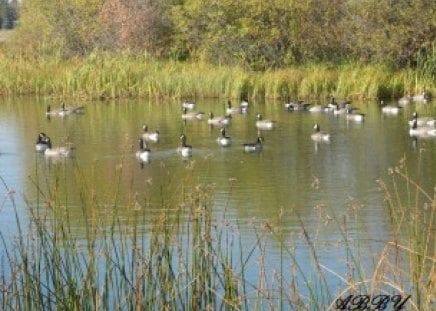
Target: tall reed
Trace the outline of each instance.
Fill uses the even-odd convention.
[[[319,221],[322,225],[326,219],[334,224],[340,233],[342,247],[336,251],[346,257],[346,275],[342,275],[325,264],[320,254],[322,238],[312,234],[302,218],[296,214],[301,230],[300,237],[288,236],[283,220],[286,210],[281,209],[276,221],[253,221],[251,243],[243,239],[239,231],[239,222],[228,219],[226,207],[220,215],[213,206],[213,185],[199,185],[191,189],[182,189],[181,202],[176,206],[169,206],[164,200],[158,214],[150,214],[143,207],[147,204],[134,198],[125,206],[116,193],[109,213],[102,213],[102,204],[88,187],[79,167],[75,167],[79,182],[83,184],[80,195],[82,215],[79,225],[76,214],[73,222],[67,198],[62,195],[63,179],[61,165],[49,181],[47,189],[37,183],[38,202],[27,202],[26,209],[28,218],[23,218],[15,204],[14,193],[2,178],[2,188],[15,211],[17,232],[14,237],[0,229],[0,241],[2,245],[0,277],[0,309],[5,310],[133,310],[166,309],[211,310],[219,309],[270,310],[334,310],[336,301],[350,294],[375,295],[379,293],[395,293],[403,296],[412,295],[407,307],[413,310],[431,310],[434,305],[435,271],[435,256],[434,217],[436,206],[435,196],[430,195],[409,177],[408,170],[403,159],[390,173],[391,182],[378,182],[386,197],[386,206],[390,216],[393,235],[387,239],[380,254],[375,257],[373,270],[367,271],[367,253],[359,252],[348,233],[349,216],[340,217],[320,208]],[[270,267],[269,254],[271,242],[279,249],[279,262]],[[302,245],[305,256],[300,255]],[[121,168],[118,172],[120,179],[122,174]]]
[[[283,100],[289,96],[304,98],[324,98],[331,94],[342,97],[375,98],[395,98],[407,93],[415,93],[425,90],[436,94],[436,86],[434,78],[427,69],[419,71],[406,70],[396,72],[384,66],[353,64],[337,66],[322,64],[312,64],[279,70],[262,72],[248,72],[239,67],[222,66],[196,62],[157,61],[144,54],[133,54],[126,51],[119,54],[111,54],[95,51],[86,57],[64,60],[56,56],[45,57],[35,60],[24,58],[13,58],[0,51],[0,95],[16,95],[31,94],[47,96],[92,99],[100,99],[128,97],[172,98],[176,99],[206,97],[265,99]]]

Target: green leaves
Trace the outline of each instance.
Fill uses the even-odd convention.
[[[360,1],[324,0],[289,1],[275,0],[164,0],[160,1],[146,0],[59,0],[23,0],[21,6],[21,16],[17,46],[21,54],[23,48],[37,55],[45,53],[54,54],[60,51],[63,57],[88,54],[95,49],[115,51],[126,50],[148,53],[156,57],[183,60],[191,58],[217,64],[237,65],[253,70],[264,70],[280,68],[303,63],[319,63],[326,62],[343,63],[351,60],[369,63],[385,63],[397,68],[423,66],[422,61],[435,62],[431,55],[436,38],[436,19],[434,1],[409,0],[387,1],[364,0]]]

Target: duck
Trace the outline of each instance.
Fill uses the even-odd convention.
[[[44,152],[48,147],[47,140],[47,136],[45,133],[41,132],[38,135],[38,136],[37,140],[35,144],[35,148],[37,152]]]
[[[359,122],[363,122],[364,120],[364,114],[352,111],[350,108],[346,108],[346,119],[350,121]]]
[[[227,147],[231,145],[231,138],[227,136],[226,135],[226,128],[224,127],[220,129],[221,134],[217,139],[217,143],[222,146],[225,147]]]
[[[232,107],[232,104],[230,100],[228,100],[226,109],[226,113],[227,115],[236,114],[244,114],[248,112],[248,105],[246,106],[242,106],[242,104],[238,107]]]
[[[187,141],[186,135],[182,134],[180,137],[180,145],[177,150],[177,151],[181,156],[185,158],[193,156],[192,155],[192,146],[186,144],[186,139]]]
[[[257,114],[256,117],[257,121],[256,122],[256,127],[259,129],[271,129],[275,128],[276,124],[276,121],[268,120],[264,120],[261,114]]]
[[[72,151],[70,147],[59,147],[53,148],[52,145],[50,137],[47,136],[46,139],[47,148],[45,149],[44,154],[45,156],[50,157],[68,157],[71,155],[71,151]]]
[[[144,162],[149,162],[150,158],[151,152],[143,138],[141,138],[138,140],[139,144],[139,149],[136,153],[136,157],[141,161]]]
[[[311,134],[311,138],[313,141],[320,142],[326,142],[330,141],[330,134],[325,132],[322,132],[318,123],[315,123],[313,128],[315,132]]]
[[[396,115],[400,113],[401,109],[401,107],[400,106],[392,105],[385,105],[383,101],[381,101],[382,109],[382,113],[386,115]]]
[[[193,111],[189,112],[188,113],[187,108],[183,108],[182,117],[183,120],[202,120],[204,113],[202,112],[195,112]]]
[[[213,125],[227,125],[229,124],[231,119],[229,116],[223,117],[215,117],[213,113],[211,112],[210,112],[208,121],[208,124]]]
[[[153,132],[149,132],[148,129],[148,125],[146,124],[144,124],[143,127],[142,126],[144,133],[143,131],[142,137],[145,141],[158,142],[160,137],[160,134],[158,130],[156,130]]]
[[[430,137],[436,137],[436,128],[432,126],[428,126],[426,125],[422,126],[418,126],[418,122],[417,119],[413,119],[411,128],[409,130],[409,135],[411,136]]]
[[[252,143],[247,143],[243,144],[244,150],[244,152],[250,153],[253,152],[258,152],[262,151],[263,147],[263,142],[264,140],[262,136],[258,136],[256,141]]]
[[[416,120],[416,125],[417,127],[426,126],[435,127],[436,125],[436,119],[429,117],[418,117],[418,113],[416,111],[412,113],[412,118],[413,119],[409,120],[409,125],[411,128]]]
[[[187,100],[185,101],[183,101],[182,104],[182,108],[185,108],[189,110],[193,110],[195,107],[195,102]]]

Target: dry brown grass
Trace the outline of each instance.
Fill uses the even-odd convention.
[[[2,29],[1,31],[0,29],[0,43],[2,42],[6,42],[11,36],[14,32],[14,30],[6,30]]]

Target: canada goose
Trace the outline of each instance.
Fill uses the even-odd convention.
[[[139,140],[139,149],[136,153],[136,157],[143,162],[149,162],[150,158],[151,151],[150,150],[147,146],[146,142],[141,138]]]
[[[208,124],[213,125],[228,125],[230,122],[230,118],[229,116],[223,117],[215,117],[213,113],[211,112],[210,111],[208,122]]]
[[[425,103],[427,103],[428,99],[428,96],[426,92],[424,90],[422,93],[416,94],[411,97],[412,102]]]
[[[191,101],[183,101],[182,104],[182,108],[185,108],[189,110],[193,110],[195,107],[195,103]]]
[[[64,117],[73,114],[81,114],[83,113],[85,108],[84,106],[70,107],[65,107],[65,103],[61,101],[61,105],[60,109],[54,110],[52,110],[50,105],[47,106],[46,113],[47,116],[57,116]]]
[[[227,136],[226,135],[226,128],[224,127],[220,129],[221,134],[217,139],[218,144],[224,147],[230,146],[231,144],[231,138]]]
[[[410,104],[410,97],[408,96],[403,96],[405,97],[401,97],[398,101],[398,105],[402,107],[406,106]]]
[[[71,114],[81,114],[84,112],[84,108],[83,106],[71,107],[65,107],[65,103],[63,101],[61,104],[61,108],[59,111],[59,116],[67,116]]]
[[[160,134],[158,130],[156,130],[153,132],[149,132],[148,129],[148,125],[144,123],[143,128],[144,133],[143,131],[142,137],[145,141],[158,142],[160,137]]]
[[[256,142],[252,143],[246,143],[242,146],[244,146],[244,152],[248,152],[246,153],[253,152],[259,152],[263,149],[263,145],[262,145],[264,140],[263,137],[259,136],[258,135]]]
[[[260,129],[271,129],[275,128],[276,124],[276,122],[271,120],[264,120],[261,114],[257,114],[256,117],[257,121],[256,122],[256,127]]]
[[[336,96],[331,96],[331,101],[329,105],[333,107],[335,107],[337,104],[339,107],[340,108],[350,108],[351,110],[351,101],[349,100],[343,100],[337,101],[335,97]]]
[[[180,141],[181,141],[180,145],[177,150],[180,155],[181,153],[182,157],[188,157],[192,156],[192,147],[191,145],[187,145],[186,142],[187,139],[185,135],[183,133],[180,137]]]
[[[394,105],[385,105],[383,101],[381,101],[382,109],[382,113],[386,115],[396,115],[400,113],[401,109],[401,107]]]
[[[310,104],[303,102],[305,101],[300,100],[296,102],[289,102],[285,104],[285,109],[287,109],[289,111],[296,111],[307,110],[310,105]]]
[[[322,141],[326,142],[330,140],[330,134],[325,132],[320,131],[320,127],[318,123],[316,123],[313,128],[315,132],[311,134],[311,138],[313,141],[322,142]]]
[[[248,105],[246,106],[242,106],[242,104],[238,107],[232,107],[231,101],[229,100],[228,99],[226,110],[226,114],[230,115],[233,114],[243,114],[247,113],[248,109]]]
[[[316,105],[311,107],[308,109],[309,112],[314,113],[329,112],[333,111],[334,108],[332,108],[329,106],[320,105]]]
[[[61,109],[52,110],[51,107],[51,105],[47,105],[46,112],[46,116],[59,116],[61,111]]]
[[[418,124],[417,119],[413,119],[411,128],[409,130],[409,135],[412,136],[428,137],[432,137],[436,136],[436,128],[432,126],[418,126]]]
[[[38,136],[37,140],[35,144],[35,148],[37,152],[44,152],[48,147],[47,140],[47,136],[45,133],[41,132],[38,135]]]
[[[335,104],[335,108],[333,110],[333,114],[335,115],[339,115],[346,114],[346,108],[342,108],[338,105],[340,104]]]
[[[47,148],[46,149],[44,152],[44,155],[48,157],[67,157],[71,155],[71,148],[67,147],[59,147],[53,148],[52,146],[51,139],[48,137],[46,137]]]
[[[249,103],[247,99],[242,99],[240,106],[240,107],[244,108],[248,108],[249,107]]]
[[[429,117],[418,117],[418,115],[416,111],[412,113],[412,118],[413,119],[409,120],[409,126],[412,127],[416,119],[416,125],[417,127],[426,126],[432,127],[436,126],[436,119]]]
[[[364,118],[364,114],[356,112],[353,112],[350,108],[346,108],[346,119],[350,121],[359,122],[363,122]]]
[[[183,108],[182,117],[183,120],[201,120],[203,117],[204,113],[202,112],[189,112],[188,113],[187,108]]]

